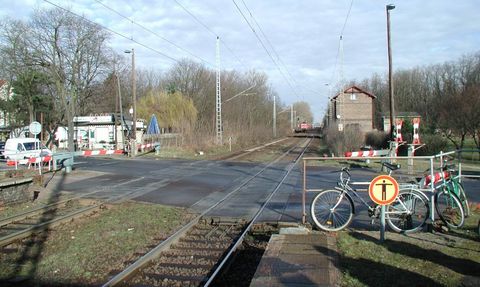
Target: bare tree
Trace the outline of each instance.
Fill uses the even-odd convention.
[[[57,105],[56,112],[65,117],[68,128],[68,144],[70,152],[74,150],[74,129],[73,120],[78,108],[85,104],[85,100],[92,96],[90,88],[109,67],[109,60],[106,46],[109,35],[101,27],[74,16],[60,9],[40,10],[35,12],[30,23],[31,29],[31,36],[30,43],[35,59],[40,63],[52,81],[54,86],[53,90]]]

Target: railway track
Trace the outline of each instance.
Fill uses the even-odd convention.
[[[224,157],[220,158],[221,160],[230,161],[241,159],[256,153],[263,152],[266,150],[276,149],[280,145],[283,143],[287,142],[292,143],[290,142],[295,142],[295,140],[290,138],[284,138],[279,140],[263,145],[239,151]]]
[[[196,224],[181,238],[173,245],[151,261],[147,267],[142,269],[131,279],[126,282],[126,285],[170,286],[199,286],[208,277],[217,263],[222,257],[224,253],[235,241],[238,237],[238,234],[245,228],[245,222],[238,220],[226,221],[202,220]]]
[[[291,148],[244,182],[238,187],[183,227],[173,235],[162,242],[124,270],[112,278],[103,286],[209,286],[231,258],[235,251],[239,247],[261,213],[271,199],[279,189],[308,147],[311,138],[300,147],[296,146]],[[291,156],[295,152],[294,163],[287,165],[283,176],[255,214],[249,219],[210,219],[207,214],[223,203],[257,177],[261,176],[263,172],[283,158]]]
[[[94,191],[75,197],[63,200],[58,200],[59,194],[55,194],[49,199],[50,203],[44,206],[19,214],[0,220],[0,248],[38,233],[43,232],[48,229],[95,212],[99,210],[106,204],[127,199],[131,197],[136,196],[135,192],[118,195],[110,197],[105,200],[95,200],[90,197],[100,195],[108,189],[117,188],[127,183],[121,183],[114,186]]]

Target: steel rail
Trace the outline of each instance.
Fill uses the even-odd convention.
[[[33,234],[44,231],[48,227],[53,227],[58,225],[80,217],[97,210],[101,208],[101,206],[107,203],[113,203],[126,197],[135,194],[135,191],[124,194],[121,194],[110,198],[103,202],[97,202],[93,201],[93,204],[74,211],[65,215],[43,222],[36,224],[22,230],[10,234],[0,238],[0,248],[10,244],[15,241],[31,236]],[[132,182],[132,180],[127,182],[118,184],[109,188],[113,188]],[[95,192],[87,193],[90,194],[107,190],[108,188],[103,189]],[[143,179],[143,177],[133,180],[133,181],[137,181]],[[44,210],[47,211],[52,208],[49,208]],[[81,198],[81,196],[76,198]]]
[[[125,269],[110,279],[109,281],[102,285],[104,287],[115,286],[127,280],[133,276],[135,272],[145,266],[162,252],[167,249],[173,244],[175,243],[184,235],[207,214],[219,205],[231,197],[250,182],[256,178],[267,169],[290,153],[296,146],[295,146],[285,152],[276,159],[272,161],[255,174],[243,181],[240,185],[214,204],[204,211],[181,228],[168,238],[163,241],[147,253],[130,265]]]
[[[143,179],[145,177],[141,177],[141,178],[133,180],[127,182],[123,182],[110,187],[105,187],[100,190],[90,192],[74,197],[50,204],[18,214],[8,217],[4,219],[0,220],[0,227],[19,221],[32,217],[36,215],[44,213],[46,211],[54,208],[69,201],[85,198],[87,196],[97,193],[103,192],[120,186],[129,183]]]
[[[0,247],[3,247],[12,243],[15,241],[22,239],[37,233],[45,231],[47,228],[57,226],[62,223],[68,222],[72,220],[80,217],[84,215],[88,212],[92,212],[100,208],[101,204],[97,204],[92,206],[88,206],[69,214],[59,217],[58,217],[53,220],[48,221],[38,224],[32,226],[14,233],[8,235],[4,237],[0,238]]]
[[[204,287],[208,287],[213,281],[225,264],[240,245],[242,244],[245,237],[270,201],[280,188],[291,172],[298,163],[305,152],[311,143],[312,139],[310,139],[309,143],[304,147],[302,151],[295,160],[294,164],[290,165],[284,176],[283,176],[281,180],[267,198],[248,225],[246,227],[239,238],[237,239],[236,243],[232,246],[227,254],[223,258],[223,259],[212,274],[211,273],[210,277],[204,285]]]
[[[234,160],[250,154],[261,149],[278,143],[284,141],[288,139],[289,138],[283,138],[263,145],[254,147],[244,150],[239,154],[234,155],[223,160]]]

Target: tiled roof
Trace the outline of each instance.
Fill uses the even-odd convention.
[[[352,93],[363,93],[367,95],[373,99],[377,98],[376,97],[376,96],[354,85],[352,86],[351,86],[342,92],[345,94]],[[333,100],[337,98],[341,93],[340,93],[331,99]]]

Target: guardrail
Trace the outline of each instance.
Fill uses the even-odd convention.
[[[71,172],[74,162],[74,156],[85,156],[108,155],[116,155],[125,154],[125,150],[107,150],[103,149],[101,150],[89,150],[73,152],[61,152],[55,153],[50,156],[17,160],[7,160],[6,164],[9,166],[15,166],[15,169],[18,169],[18,165],[28,165],[28,169],[33,165],[37,167],[38,166],[39,173],[42,174],[42,167],[46,164],[48,164],[48,171],[52,170],[52,165],[54,170],[58,170],[59,166],[64,167],[67,173]],[[139,144],[136,146],[137,150],[141,150],[143,152],[148,149],[153,150],[159,150],[160,144],[158,143],[150,143],[148,144]]]

